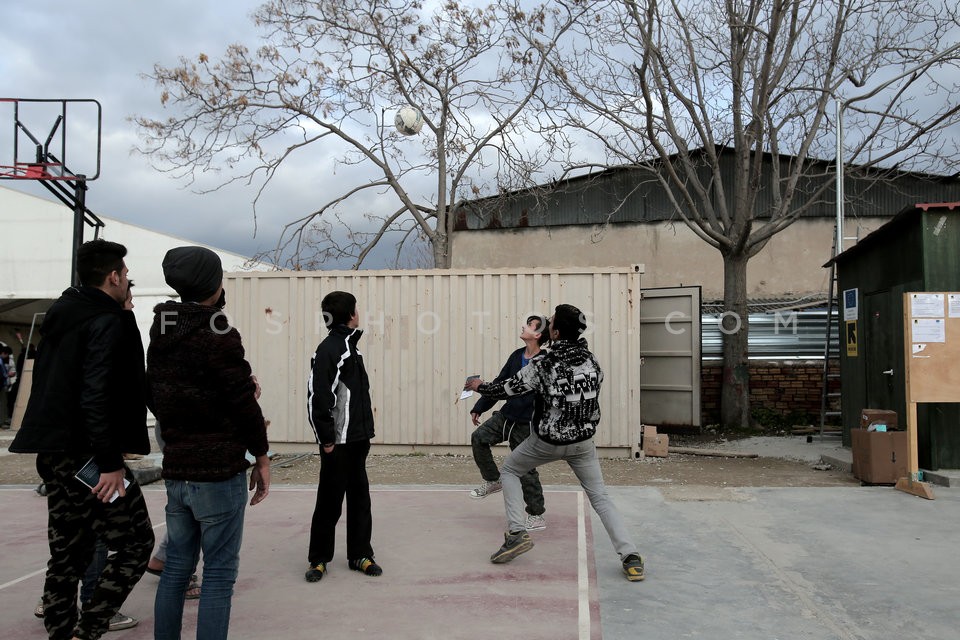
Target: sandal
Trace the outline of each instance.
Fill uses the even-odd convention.
[[[196,574],[192,574],[185,593],[185,599],[190,600],[200,599],[201,593],[201,587]]]
[[[364,557],[359,559],[349,561],[348,564],[350,569],[361,572],[369,576],[378,576],[382,575],[382,568],[376,563],[372,557]]]
[[[159,577],[162,573],[165,563],[154,558],[151,558],[151,562],[157,561],[155,562],[160,565],[160,568],[158,569],[150,567],[149,562],[145,570],[147,574],[148,573]]]

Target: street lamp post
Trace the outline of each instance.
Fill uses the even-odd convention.
[[[843,101],[835,97],[836,116],[836,233],[834,253],[834,257],[840,254],[843,250],[844,197],[843,178],[844,174],[843,167],[843,140],[842,121]]]
[[[918,72],[925,73],[934,63],[938,62],[960,50],[960,42],[937,54],[917,64],[894,77],[882,83],[865,94],[846,100],[841,99],[834,94],[836,113],[836,229],[836,243],[834,256],[839,255],[843,250],[844,195],[843,180],[844,176],[843,163],[843,137],[842,114],[844,108],[851,103],[870,99],[889,86],[902,79]]]

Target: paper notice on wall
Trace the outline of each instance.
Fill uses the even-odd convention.
[[[910,315],[914,318],[944,318],[944,294],[914,293],[911,296],[911,310]]]
[[[948,294],[948,316],[952,318],[956,317],[960,317],[960,294]]]
[[[941,318],[934,319],[915,318],[912,323],[912,337],[911,342],[915,343],[926,342],[941,343],[945,342],[945,320]]]

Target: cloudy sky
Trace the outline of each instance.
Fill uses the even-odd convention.
[[[261,1],[199,2],[192,0],[167,0],[156,4],[126,0],[92,0],[85,2],[46,0],[42,2],[5,2],[0,40],[0,97],[35,98],[92,98],[102,105],[102,153],[100,178],[90,183],[86,205],[96,213],[246,255],[275,247],[282,224],[305,214],[329,188],[324,183],[338,178],[307,166],[299,176],[287,175],[266,194],[257,208],[256,236],[252,205],[255,189],[241,184],[199,196],[184,184],[150,167],[146,158],[130,152],[138,140],[136,128],[128,119],[134,115],[162,116],[158,91],[151,81],[141,78],[157,64],[175,66],[180,56],[192,58],[202,51],[215,59],[234,41],[256,46],[259,35],[249,16]],[[0,164],[10,164],[9,135],[13,127],[12,108],[0,108],[2,139]],[[68,128],[68,165],[79,174],[92,149],[69,146],[77,137]],[[36,136],[45,137],[53,123],[51,115],[39,114],[34,122],[21,115]],[[42,186],[24,181],[5,181],[0,184],[52,198]]]

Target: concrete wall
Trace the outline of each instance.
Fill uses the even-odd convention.
[[[721,299],[723,289],[723,268],[721,254],[698,237],[684,223],[651,223],[647,224],[619,224],[606,227],[592,226],[538,227],[477,231],[457,231],[453,237],[453,268],[497,268],[623,266],[638,263],[645,263],[644,288],[702,285],[704,300]],[[821,267],[831,256],[835,221],[828,219],[804,219],[795,223],[774,237],[748,265],[748,296],[753,297],[773,297],[825,293],[828,288],[828,270]],[[886,218],[846,220],[846,235],[863,237],[886,221]]]

